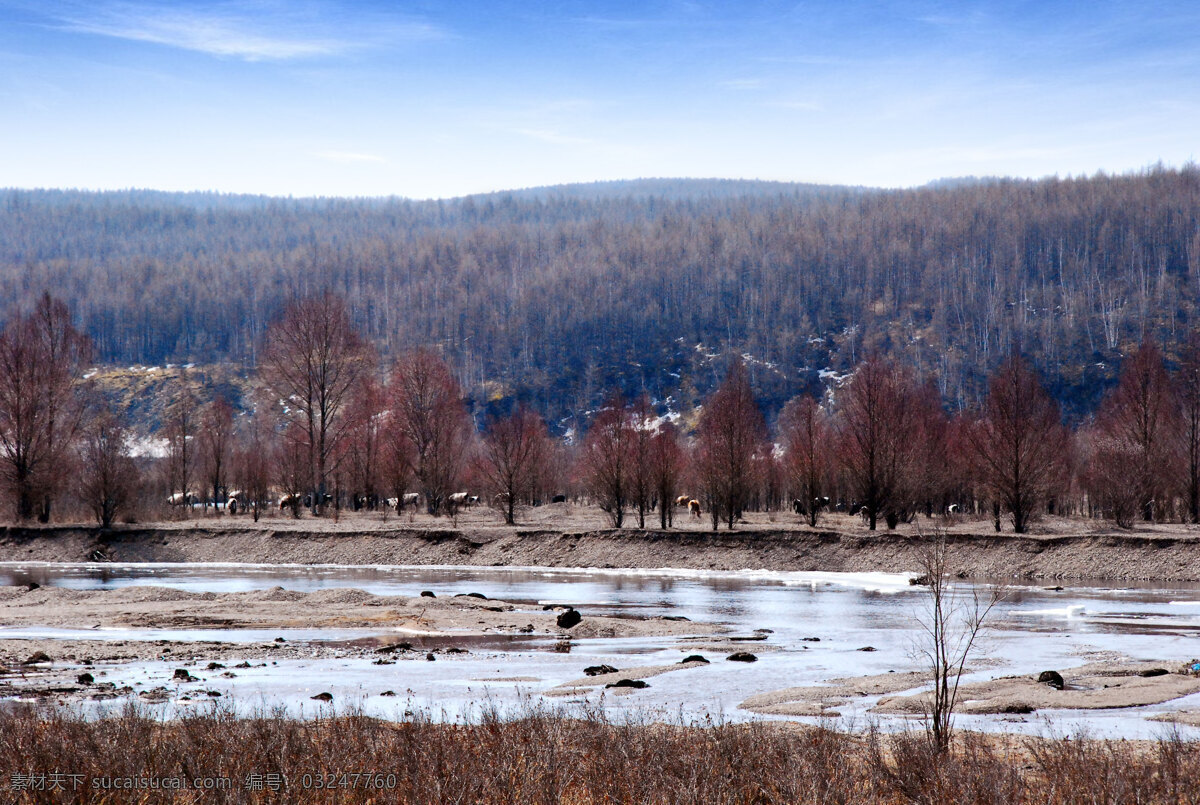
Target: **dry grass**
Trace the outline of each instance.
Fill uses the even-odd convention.
[[[741,725],[673,725],[650,722],[614,722],[597,710],[578,714],[527,703],[517,714],[486,709],[470,720],[441,725],[420,712],[404,723],[383,722],[356,714],[305,721],[268,713],[241,719],[226,708],[165,723],[131,706],[102,720],[87,720],[63,711],[14,710],[0,714],[0,797],[18,802],[168,802],[755,803],[1060,803],[1171,803],[1200,801],[1200,746],[1170,736],[1156,742],[1125,743],[1055,738],[1019,739],[961,734],[948,755],[937,756],[922,735],[884,736],[870,730],[860,735],[768,723]],[[231,785],[226,791],[117,791],[92,789],[94,778],[145,777],[228,777]],[[78,789],[54,792],[5,790],[15,775],[56,771],[84,775]],[[287,789],[254,788],[252,775],[282,775]],[[317,774],[332,775],[333,790],[316,789]],[[369,772],[383,774],[382,778],[345,777]]]

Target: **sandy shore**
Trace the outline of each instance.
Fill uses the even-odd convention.
[[[107,533],[88,527],[56,526],[0,529],[0,561],[209,562],[529,566],[621,568],[763,569],[785,571],[916,571],[932,528],[946,529],[955,570],[974,578],[1000,576],[1033,579],[1083,579],[1125,581],[1200,581],[1200,530],[1191,526],[1146,526],[1132,531],[1115,531],[1101,521],[1056,518],[1040,522],[1034,535],[997,534],[982,520],[921,519],[894,532],[868,532],[857,518],[830,516],[818,529],[808,529],[786,514],[754,515],[736,531],[712,532],[696,520],[682,520],[674,530],[607,529],[597,513],[558,505],[540,507],[527,517],[528,524],[505,528],[486,508],[465,514],[454,520],[416,515],[404,519],[360,514],[333,519],[273,517],[254,524],[247,518],[218,516],[178,522],[118,527]]]

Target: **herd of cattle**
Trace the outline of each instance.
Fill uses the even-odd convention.
[[[191,493],[173,493],[165,501],[170,506],[202,506],[225,510],[234,515],[249,511],[254,502],[243,492],[237,489],[228,491],[224,503]],[[422,494],[410,491],[398,497],[387,497],[358,495],[348,502],[353,510],[377,510],[385,507],[401,513],[407,510],[416,510],[422,501]],[[810,503],[798,498],[791,500],[791,508],[797,515],[806,516],[812,511],[841,511],[853,515],[865,513],[864,507],[857,503],[832,502],[828,496],[814,498]],[[314,507],[313,494],[280,494],[259,502],[259,512],[274,509],[285,511]],[[446,497],[446,502],[451,511],[478,506],[482,498],[467,492],[455,492]],[[680,495],[673,500],[676,508],[686,508],[694,518],[702,518],[701,501],[688,495]],[[492,500],[493,505],[501,509],[508,500],[502,493]],[[565,503],[567,496],[556,493],[550,503]],[[325,494],[323,505],[334,504],[334,496]],[[960,507],[952,505],[947,508],[947,514],[955,514]]]

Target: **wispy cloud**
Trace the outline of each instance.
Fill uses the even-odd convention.
[[[276,5],[221,5],[203,9],[183,8],[131,3],[114,3],[84,7],[58,16],[59,27],[71,31],[133,41],[151,43],[224,57],[238,58],[250,61],[278,61],[337,55],[395,40],[422,40],[442,38],[445,34],[433,24],[417,21],[384,20],[359,36],[332,36],[327,33],[331,26],[322,14],[309,11],[303,14]]]
[[[726,80],[718,82],[717,86],[724,89],[747,90],[761,89],[763,83],[761,79],[754,79],[736,79]]]
[[[543,142],[560,145],[592,145],[596,142],[592,139],[562,134],[554,129],[541,129],[521,128],[514,130],[514,133]]]
[[[383,164],[389,161],[385,158],[377,155],[355,152],[330,150],[326,151],[313,152],[313,156],[323,160],[341,164],[355,164],[370,163]]]

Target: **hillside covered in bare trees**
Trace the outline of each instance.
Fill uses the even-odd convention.
[[[720,181],[652,181],[553,188],[442,201],[289,199],[143,192],[0,191],[0,294],[18,311],[28,311],[47,288],[65,302],[102,363],[221,362],[258,367],[263,333],[290,300],[328,289],[346,300],[357,331],[388,357],[425,345],[443,355],[473,401],[521,398],[560,429],[619,389],[687,409],[716,387],[731,354],[744,355],[751,382],[771,421],[792,395],[821,388],[823,373],[844,373],[875,351],[933,377],[951,410],[982,400],[988,376],[1016,344],[1030,358],[1071,420],[1091,412],[1116,379],[1121,358],[1152,336],[1173,367],[1200,310],[1200,170],[1190,165],[1180,170],[1157,168],[1135,175],[1071,179],[970,181],[899,191]]]

